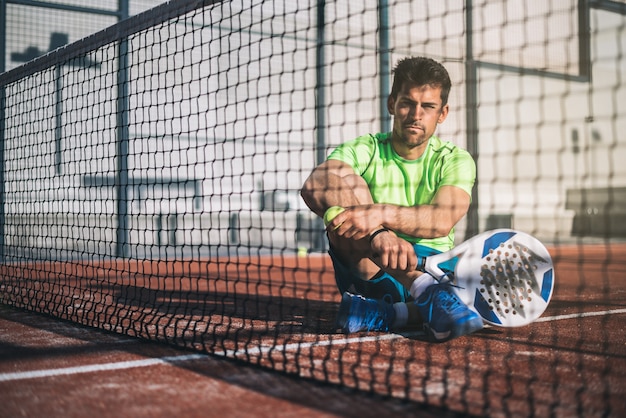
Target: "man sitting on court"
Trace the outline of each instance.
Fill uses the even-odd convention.
[[[449,250],[454,245],[454,226],[467,212],[476,175],[475,163],[468,152],[434,135],[437,126],[447,118],[449,107],[447,103],[451,84],[447,70],[436,61],[421,56],[401,59],[393,70],[394,78],[387,106],[393,120],[392,132],[363,135],[341,145],[330,154],[327,160],[314,169],[301,190],[302,197],[311,210],[321,217],[332,207],[342,207],[332,209],[334,217],[327,227],[327,236],[337,284],[342,296],[337,322],[345,332],[370,331],[384,331],[422,325],[434,341],[445,341],[483,328],[482,318],[460,301],[449,284],[441,283],[429,274],[416,271],[418,254],[423,256]]]

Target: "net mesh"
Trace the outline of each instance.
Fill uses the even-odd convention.
[[[29,12],[27,6],[7,4],[7,69],[0,77],[0,132],[2,169],[0,173],[0,302],[104,329],[236,359],[296,375],[469,414],[540,415],[608,415],[623,410],[625,351],[613,329],[624,330],[619,318],[594,314],[591,330],[562,327],[557,315],[580,318],[591,305],[598,312],[624,312],[623,284],[626,226],[625,116],[625,8],[623,2],[599,1],[522,2],[507,0],[476,2],[394,1],[177,1],[163,4],[88,36],[79,29],[80,40],[38,57],[26,55],[30,40],[17,29]],[[557,289],[544,321],[525,329],[489,331],[444,345],[425,344],[416,333],[343,335],[334,325],[339,300],[322,221],[308,210],[297,193],[310,172],[336,145],[365,133],[388,129],[389,118],[383,105],[388,95],[390,68],[400,57],[423,54],[444,63],[451,76],[450,114],[437,135],[469,150],[477,162],[478,178],[469,215],[456,226],[457,242],[489,228],[510,227],[528,232],[548,244],[557,268]],[[545,346],[575,346],[568,359],[559,359]],[[594,368],[584,368],[585,356],[593,356]],[[480,368],[487,356],[492,367]],[[113,23],[103,17],[102,28]]]

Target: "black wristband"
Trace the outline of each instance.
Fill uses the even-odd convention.
[[[384,227],[383,227],[370,234],[369,239],[370,245],[375,236],[376,237],[379,234],[385,232],[389,232],[390,230]]]

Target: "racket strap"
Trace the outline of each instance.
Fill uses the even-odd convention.
[[[424,271],[426,263],[427,257],[418,255],[417,258],[417,270],[422,271]]]

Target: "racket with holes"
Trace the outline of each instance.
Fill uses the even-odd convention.
[[[476,235],[447,252],[426,257],[418,257],[418,269],[429,273],[440,280],[450,280],[459,298],[483,317],[484,321],[492,325],[504,327],[516,327],[526,325],[537,319],[546,309],[553,293],[555,277],[552,260],[546,247],[537,239],[526,233],[509,229],[497,229]],[[447,275],[442,269],[445,263],[456,262],[453,275]]]

